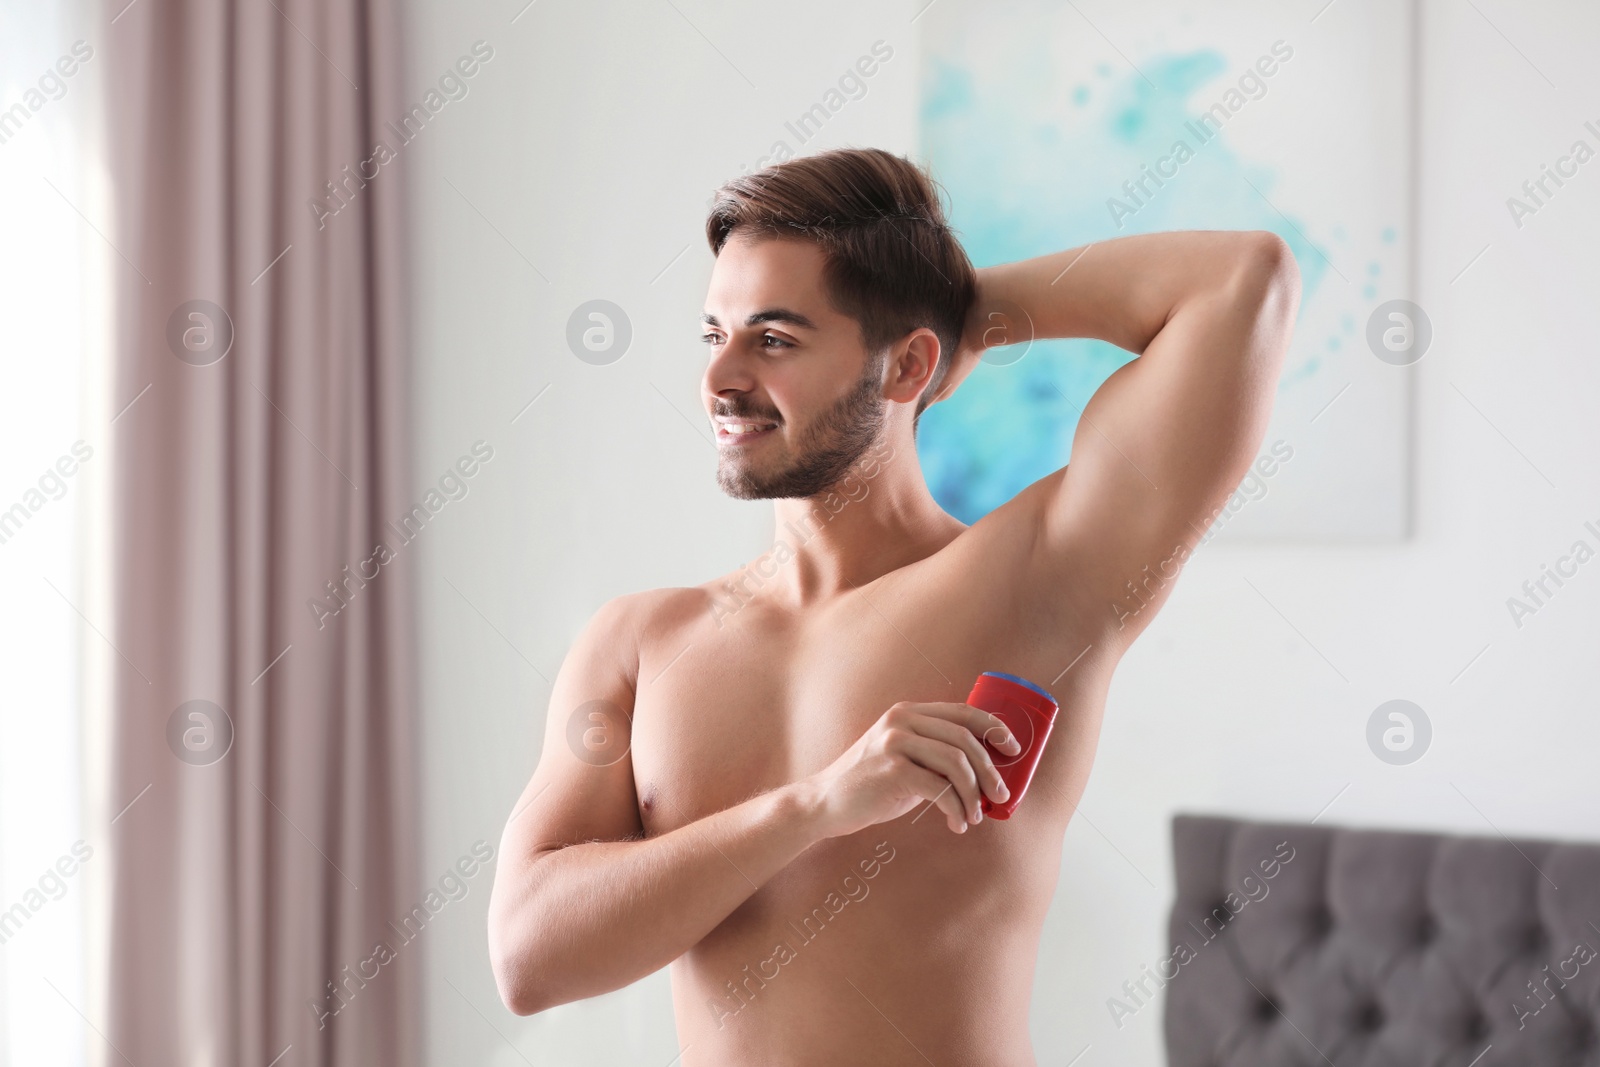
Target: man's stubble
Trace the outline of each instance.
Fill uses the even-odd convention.
[[[869,360],[865,371],[848,393],[809,425],[796,449],[797,456],[784,469],[768,474],[756,472],[724,455],[719,461],[717,476],[722,491],[737,499],[809,498],[825,493],[840,483],[870,447],[877,442],[883,430],[885,401],[881,395],[881,376],[887,352]],[[734,417],[773,418],[772,414],[758,411],[737,402],[717,405],[717,414]]]

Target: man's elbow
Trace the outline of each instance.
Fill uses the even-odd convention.
[[[1241,234],[1244,243],[1235,282],[1253,299],[1259,302],[1264,315],[1291,324],[1297,312],[1301,293],[1300,272],[1291,248],[1285,240],[1271,231],[1259,230]]]
[[[546,1010],[551,1005],[534,996],[531,991],[521,988],[513,988],[501,982],[499,986],[502,1001],[508,1010],[518,1016],[530,1016]]]
[[[540,978],[550,971],[549,961],[539,958],[537,951],[539,918],[536,910],[526,898],[513,904],[509,897],[502,896],[498,885],[490,900],[487,935],[490,963],[500,997],[507,1009],[519,1016],[532,1015],[554,1006],[561,1001],[551,999],[550,992]]]
[[[526,952],[510,944],[504,934],[491,925],[489,943],[492,968],[499,995],[508,1010],[519,1016],[533,1015],[554,1006],[556,1002],[550,1000],[535,980],[537,969]]]
[[[1301,290],[1300,273],[1292,252],[1284,240],[1270,231],[1246,231],[1238,233],[1238,250],[1229,272],[1223,274],[1221,298],[1250,341],[1239,349],[1240,354],[1265,369],[1267,376],[1275,380],[1287,351],[1298,312]]]
[[[515,990],[501,984],[500,990],[502,1001],[510,1012],[519,1016],[532,1016],[555,1006],[557,1002],[540,998],[530,989],[523,987]]]

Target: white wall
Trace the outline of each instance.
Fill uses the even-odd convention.
[[[1177,810],[1308,820],[1337,797],[1322,822],[1597,838],[1596,622],[1600,620],[1600,560],[1587,566],[1518,630],[1504,602],[1600,518],[1597,429],[1588,417],[1599,376],[1589,319],[1599,278],[1600,160],[1591,162],[1518,231],[1504,200],[1567,148],[1600,113],[1592,55],[1600,13],[1579,3],[1427,2],[1424,25],[1419,301],[1434,319],[1435,347],[1417,367],[1417,537],[1390,549],[1208,547],[1189,567],[1168,607],[1124,662],[1112,689],[1096,770],[1068,837],[1061,884],[1039,962],[1032,1028],[1041,1063],[1122,1064],[1159,1064],[1159,1008],[1145,1009],[1117,1031],[1104,1001],[1160,954],[1171,891],[1168,818]],[[896,55],[807,149],[862,143],[905,152],[914,146],[917,0],[871,12],[841,1],[753,8],[726,0],[585,4],[540,0],[516,19],[522,0],[413,3],[411,53],[416,97],[478,38],[496,55],[407,151],[416,215],[419,493],[478,438],[496,449],[466,498],[443,512],[421,545],[422,666],[426,753],[425,872],[436,878],[479,837],[493,844],[536,758],[548,686],[573,635],[601,601],[628,590],[701,581],[764,549],[770,532],[767,508],[721,497],[697,409],[697,316],[711,265],[700,231],[710,189],[788,135],[784,128],[880,37]],[[676,1052],[664,973],[610,996],[520,1020],[499,1006],[485,955],[488,873],[427,934],[429,1063],[667,1063]],[[1395,696],[1422,704],[1434,723],[1433,749],[1408,768],[1383,765],[1365,747],[1365,721],[1376,705]],[[586,366],[564,347],[567,314],[593,297],[621,304],[635,327],[631,350],[611,367]]]

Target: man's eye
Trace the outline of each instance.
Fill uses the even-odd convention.
[[[762,337],[763,344],[769,343],[773,346],[780,348],[794,347],[791,343],[770,334]],[[722,338],[716,334],[702,334],[702,342],[708,345],[717,345],[722,343]]]

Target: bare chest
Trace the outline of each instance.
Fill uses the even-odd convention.
[[[1003,598],[983,600],[930,580],[898,579],[873,584],[811,615],[774,610],[754,601],[734,613],[690,621],[663,635],[641,666],[633,723],[632,759],[643,824],[652,836],[824,769],[897,701],[963,701],[982,670],[1001,670],[1050,681],[1071,658],[1060,634],[1029,633]]]

